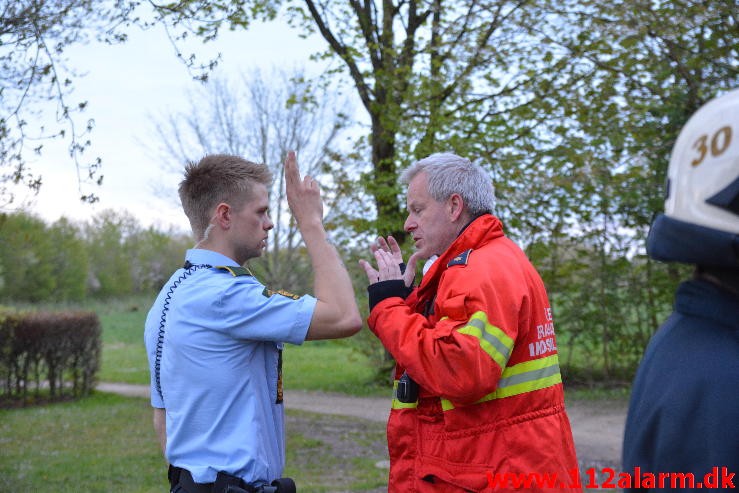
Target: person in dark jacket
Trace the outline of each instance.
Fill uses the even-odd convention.
[[[739,473],[739,88],[707,103],[694,114],[682,130],[673,149],[668,172],[668,192],[664,213],[656,217],[647,241],[647,252],[653,259],[696,265],[693,278],[682,283],[677,290],[674,311],[653,337],[646,350],[633,384],[623,443],[623,471],[632,475],[633,483],[626,491],[646,491],[666,489],[689,491],[707,489],[726,491],[739,485],[733,474]]]

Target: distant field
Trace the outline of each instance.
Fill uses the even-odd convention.
[[[388,390],[371,383],[374,373],[369,359],[345,340],[330,341],[309,341],[300,346],[286,345],[284,355],[284,382],[287,389],[318,390],[356,395],[388,395]],[[153,298],[141,296],[124,300],[94,301],[76,308],[95,311],[100,318],[102,326],[102,366],[98,376],[99,381],[141,384],[149,384],[149,373],[143,338],[144,323]],[[70,308],[65,306],[49,305],[50,310]]]

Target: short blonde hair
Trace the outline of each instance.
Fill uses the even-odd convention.
[[[251,190],[254,183],[262,184],[268,187],[272,182],[272,173],[266,165],[252,162],[237,156],[218,154],[204,156],[198,163],[191,162],[186,165],[183,181],[179,185],[179,194],[183,209],[189,220],[195,238],[201,238],[210,222],[216,206],[223,201],[233,207],[238,208],[251,198]]]

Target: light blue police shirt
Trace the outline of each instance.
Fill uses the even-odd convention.
[[[307,295],[296,299],[266,291],[264,286],[251,276],[233,276],[230,272],[213,268],[194,269],[183,279],[184,269],[177,270],[160,292],[146,319],[145,339],[151,374],[151,403],[154,408],[166,408],[166,458],[172,464],[190,471],[195,481],[201,483],[214,482],[218,471],[225,471],[256,485],[270,482],[282,475],[285,459],[284,413],[278,395],[278,364],[283,342],[301,344],[305,339],[316,302],[315,298]],[[232,259],[212,251],[193,248],[186,253],[186,260],[195,265],[228,266],[238,267]],[[158,351],[160,355],[159,384],[163,397],[159,396],[155,368]],[[165,320],[161,349],[157,351],[163,310]]]

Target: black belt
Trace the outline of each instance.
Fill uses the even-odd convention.
[[[240,478],[226,474],[222,472],[218,474],[216,482],[212,483],[196,483],[188,470],[170,465],[168,473],[169,482],[172,487],[179,484],[187,493],[226,493],[231,492],[238,493],[242,492],[247,493],[296,493],[296,488],[292,479],[288,478],[283,478],[273,481],[271,485],[255,487],[246,483]]]
[[[215,483],[196,483],[188,470],[170,465],[168,474],[171,486],[180,485],[188,493],[222,493],[220,492],[215,492],[214,489]],[[258,493],[258,490],[254,487],[245,483],[242,479],[237,486],[248,493]]]

